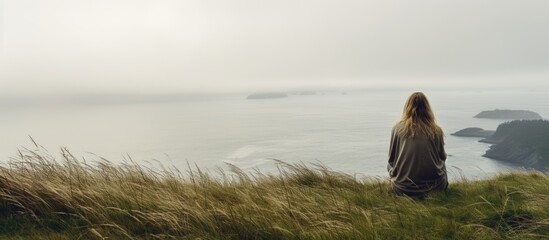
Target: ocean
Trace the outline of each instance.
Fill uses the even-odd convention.
[[[266,173],[278,173],[275,159],[291,163],[302,162],[306,164],[320,163],[334,170],[360,177],[386,177],[387,154],[391,128],[400,117],[404,103],[411,91],[368,91],[343,93],[336,90],[309,95],[291,95],[287,98],[275,99],[247,100],[245,94],[221,95],[189,100],[174,101],[130,102],[111,104],[104,102],[100,104],[52,104],[4,103],[0,105],[0,157],[4,163],[17,154],[17,149],[34,148],[29,136],[58,158],[60,147],[67,147],[74,155],[91,162],[99,156],[114,162],[120,162],[130,158],[141,164],[159,164],[176,167],[183,171],[187,168],[187,163],[212,172],[219,168],[226,169],[226,162],[248,171],[259,170]],[[455,91],[425,91],[430,101],[438,121],[445,133],[446,149],[449,156],[446,162],[451,180],[464,178],[473,179],[484,178],[499,172],[517,170],[522,167],[482,157],[490,145],[478,142],[479,138],[460,138],[449,134],[467,127],[479,127],[494,131],[503,120],[477,119],[472,117],[483,110],[504,109],[520,109],[536,111],[545,117],[549,116],[549,95],[539,91],[499,91],[495,90]]]

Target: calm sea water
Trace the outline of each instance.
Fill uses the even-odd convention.
[[[386,166],[389,136],[392,125],[399,119],[404,101],[411,92],[385,91],[342,94],[337,92],[305,96],[293,95],[285,99],[245,100],[245,95],[220,96],[200,100],[132,104],[72,105],[15,105],[5,104],[1,107],[2,115],[0,119],[0,157],[4,160],[16,155],[17,148],[32,147],[28,134],[52,153],[57,154],[61,146],[68,147],[75,155],[90,159],[96,158],[93,153],[115,162],[120,161],[128,155],[138,162],[155,161],[183,169],[187,169],[187,161],[209,170],[231,163],[246,170],[259,169],[264,172],[276,172],[275,159],[291,162],[319,162],[335,170],[359,176],[386,176]],[[494,109],[526,109],[535,111],[544,116],[549,116],[549,95],[540,92],[512,91],[434,91],[426,93],[432,104],[438,120],[446,134],[447,164],[452,180],[463,176],[470,178],[482,178],[498,172],[512,170],[519,167],[482,157],[489,145],[476,142],[480,139],[454,137],[449,134],[467,127],[480,127],[493,130],[503,121],[473,118],[479,111]]]

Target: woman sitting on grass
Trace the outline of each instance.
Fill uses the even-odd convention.
[[[388,165],[388,169],[391,180],[392,191],[399,195],[405,195],[414,198],[423,198],[427,192],[434,191],[443,191],[447,189],[448,183],[445,162],[447,156],[444,149],[443,131],[436,123],[435,118],[428,101],[425,95],[420,92],[415,92],[407,99],[401,120],[393,127],[391,136]]]

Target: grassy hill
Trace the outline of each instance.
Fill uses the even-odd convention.
[[[447,192],[431,194],[423,201],[415,201],[405,197],[395,197],[388,192],[389,185],[386,179],[360,179],[316,165],[308,166],[279,163],[280,175],[266,175],[259,173],[245,173],[233,166],[230,172],[220,172],[216,178],[196,169],[182,173],[175,169],[148,169],[130,162],[116,165],[104,160],[92,163],[80,162],[64,148],[63,158],[57,161],[43,151],[24,151],[7,165],[0,168],[0,239],[244,239],[549,239],[549,176],[531,172],[505,174],[486,180],[451,183]]]

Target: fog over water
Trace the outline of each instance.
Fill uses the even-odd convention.
[[[398,120],[406,97],[413,91],[424,91],[431,100],[440,123],[446,133],[450,165],[463,170],[466,176],[475,177],[516,167],[480,157],[488,146],[469,139],[452,137],[450,133],[466,127],[496,128],[500,121],[472,119],[479,111],[500,108],[532,110],[549,117],[549,14],[549,2],[544,0],[519,1],[495,0],[456,2],[429,0],[407,1],[292,1],[210,0],[198,1],[106,0],[84,1],[54,0],[0,0],[0,159],[15,155],[18,147],[29,146],[28,134],[55,154],[62,145],[80,154],[91,152],[119,162],[126,153],[138,160],[156,159],[166,164],[186,167],[186,159],[208,169],[229,162],[246,169],[258,168],[272,171],[272,158],[288,161],[319,161],[332,168],[354,174],[384,175],[390,127]],[[315,91],[315,95],[292,95],[288,98],[253,101],[245,99],[248,94],[256,92],[290,92]]]

